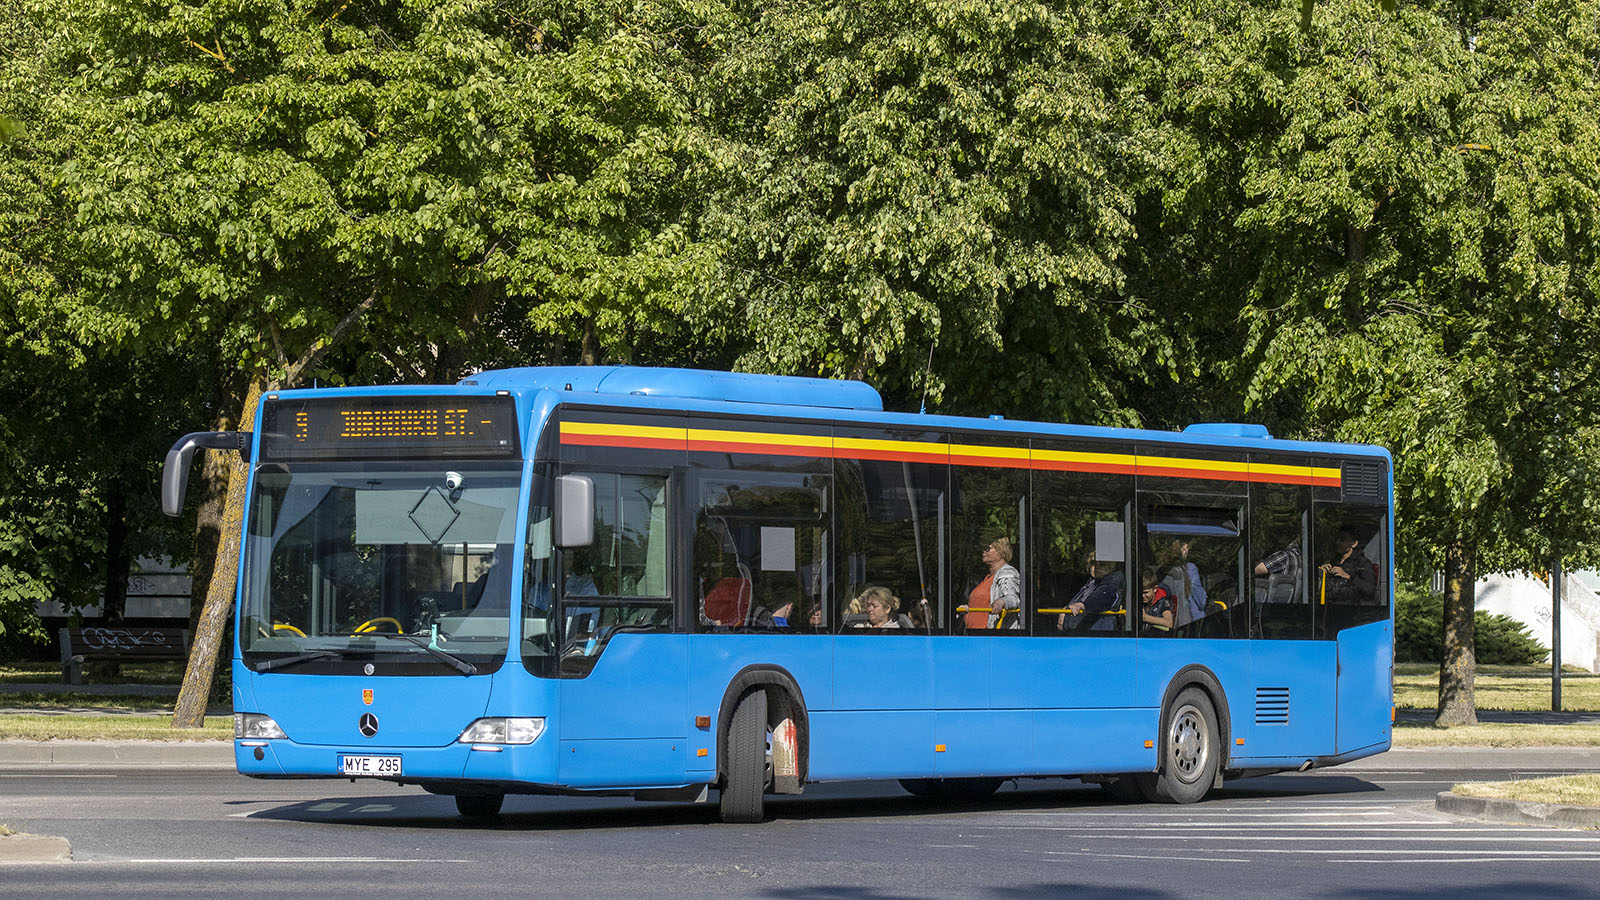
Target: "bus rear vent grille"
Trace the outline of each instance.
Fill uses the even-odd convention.
[[[1377,462],[1360,462],[1346,461],[1343,465],[1343,474],[1342,478],[1344,497],[1347,501],[1360,501],[1381,502],[1385,499],[1387,479],[1384,464]]]
[[[1289,720],[1289,689],[1285,687],[1263,687],[1257,689],[1255,721],[1257,725],[1287,725]]]

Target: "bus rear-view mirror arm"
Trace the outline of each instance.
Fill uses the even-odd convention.
[[[224,450],[237,450],[243,458],[248,458],[251,448],[251,436],[249,432],[224,431],[188,433],[178,440],[167,453],[162,471],[161,490],[162,511],[168,516],[175,517],[181,515],[187,488],[187,482],[194,455],[197,449]]]
[[[556,480],[554,519],[554,545],[563,549],[590,546],[594,540],[594,485],[589,477],[578,475],[561,475]]]

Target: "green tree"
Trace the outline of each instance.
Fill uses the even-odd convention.
[[[1131,219],[1137,192],[1162,176],[1153,111],[1139,89],[1144,73],[1126,31],[1135,10],[1126,5],[874,0],[858,4],[788,0],[775,4],[736,4],[705,29],[710,61],[701,88],[718,189],[701,227],[725,247],[727,276],[713,305],[747,369],[870,379],[895,403],[913,405],[925,389],[941,409],[1121,423],[1135,421],[1138,385],[1172,369],[1171,337],[1138,298],[1125,295],[1122,261],[1136,235]]]
[[[1237,292],[1237,363],[1223,367],[1244,392],[1244,403],[1289,436],[1379,443],[1395,451],[1402,561],[1408,569],[1444,568],[1447,586],[1439,722],[1472,722],[1472,586],[1477,574],[1547,560],[1551,540],[1593,535],[1593,515],[1574,508],[1574,484],[1592,483],[1593,363],[1572,348],[1594,346],[1596,130],[1592,4],[1525,4],[1498,18],[1461,23],[1459,10],[1403,8],[1389,16],[1360,1],[1325,6],[1310,32],[1300,32],[1292,12],[1200,3],[1155,19],[1151,42],[1168,70],[1165,106],[1188,144],[1176,163],[1189,174],[1162,198],[1172,250],[1188,270],[1213,274],[1211,297]]]
[[[48,200],[37,226],[50,231],[49,275],[18,296],[23,318],[51,311],[81,345],[134,348],[217,346],[222,364],[204,379],[219,386],[212,428],[248,427],[262,392],[321,380],[451,380],[481,365],[526,358],[520,344],[549,335],[576,339],[619,347],[653,331],[675,334],[691,273],[707,258],[677,225],[673,178],[689,152],[676,132],[684,118],[684,93],[667,66],[676,49],[675,8],[431,0],[356,5],[247,0],[158,7],[115,0],[82,3],[36,0],[27,4],[28,21],[47,38],[28,73],[38,97],[33,119],[61,123],[60,138],[37,142],[34,180]],[[227,484],[201,513],[202,526],[222,536],[176,724],[197,723],[232,597],[244,471],[238,463],[211,453],[209,481]],[[65,284],[61,261],[71,259],[74,285]]]

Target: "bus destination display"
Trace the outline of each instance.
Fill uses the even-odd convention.
[[[268,401],[263,413],[262,459],[324,459],[350,457],[516,456],[519,452],[513,400],[509,397],[419,397],[329,398]]]

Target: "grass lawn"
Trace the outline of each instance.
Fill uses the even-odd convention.
[[[1536,711],[1550,709],[1551,683],[1549,668],[1536,666],[1479,666],[1475,682],[1474,698],[1477,709]],[[1395,702],[1398,707],[1411,709],[1433,709],[1437,706],[1439,667],[1425,664],[1397,664],[1395,671]],[[1568,711],[1600,711],[1600,676],[1580,672],[1564,672],[1562,680],[1562,708]]]
[[[1563,805],[1600,806],[1600,774],[1582,774],[1570,776],[1516,781],[1456,784],[1452,788],[1453,793],[1469,796]]]
[[[1498,723],[1487,723],[1474,726],[1440,728],[1429,725],[1396,724],[1393,732],[1395,748],[1454,747],[1496,747],[1507,748],[1530,747],[1600,747],[1600,725],[1575,724],[1571,725],[1549,725]]]
[[[214,741],[231,740],[233,736],[232,716],[207,717],[201,729],[172,729],[169,716],[117,715],[96,715],[90,716],[60,715],[8,714],[0,716],[0,740],[71,740]]]
[[[121,663],[118,677],[96,680],[96,663],[85,664],[84,679],[86,683],[139,684],[157,684],[180,685],[184,674],[185,663],[178,661]],[[0,684],[29,683],[59,683],[62,677],[60,662],[9,661],[0,663]]]
[[[35,692],[0,692],[0,707],[25,708],[85,707],[114,712],[163,710],[169,712],[175,707],[175,696],[137,696],[96,694],[72,692],[58,694]]]

